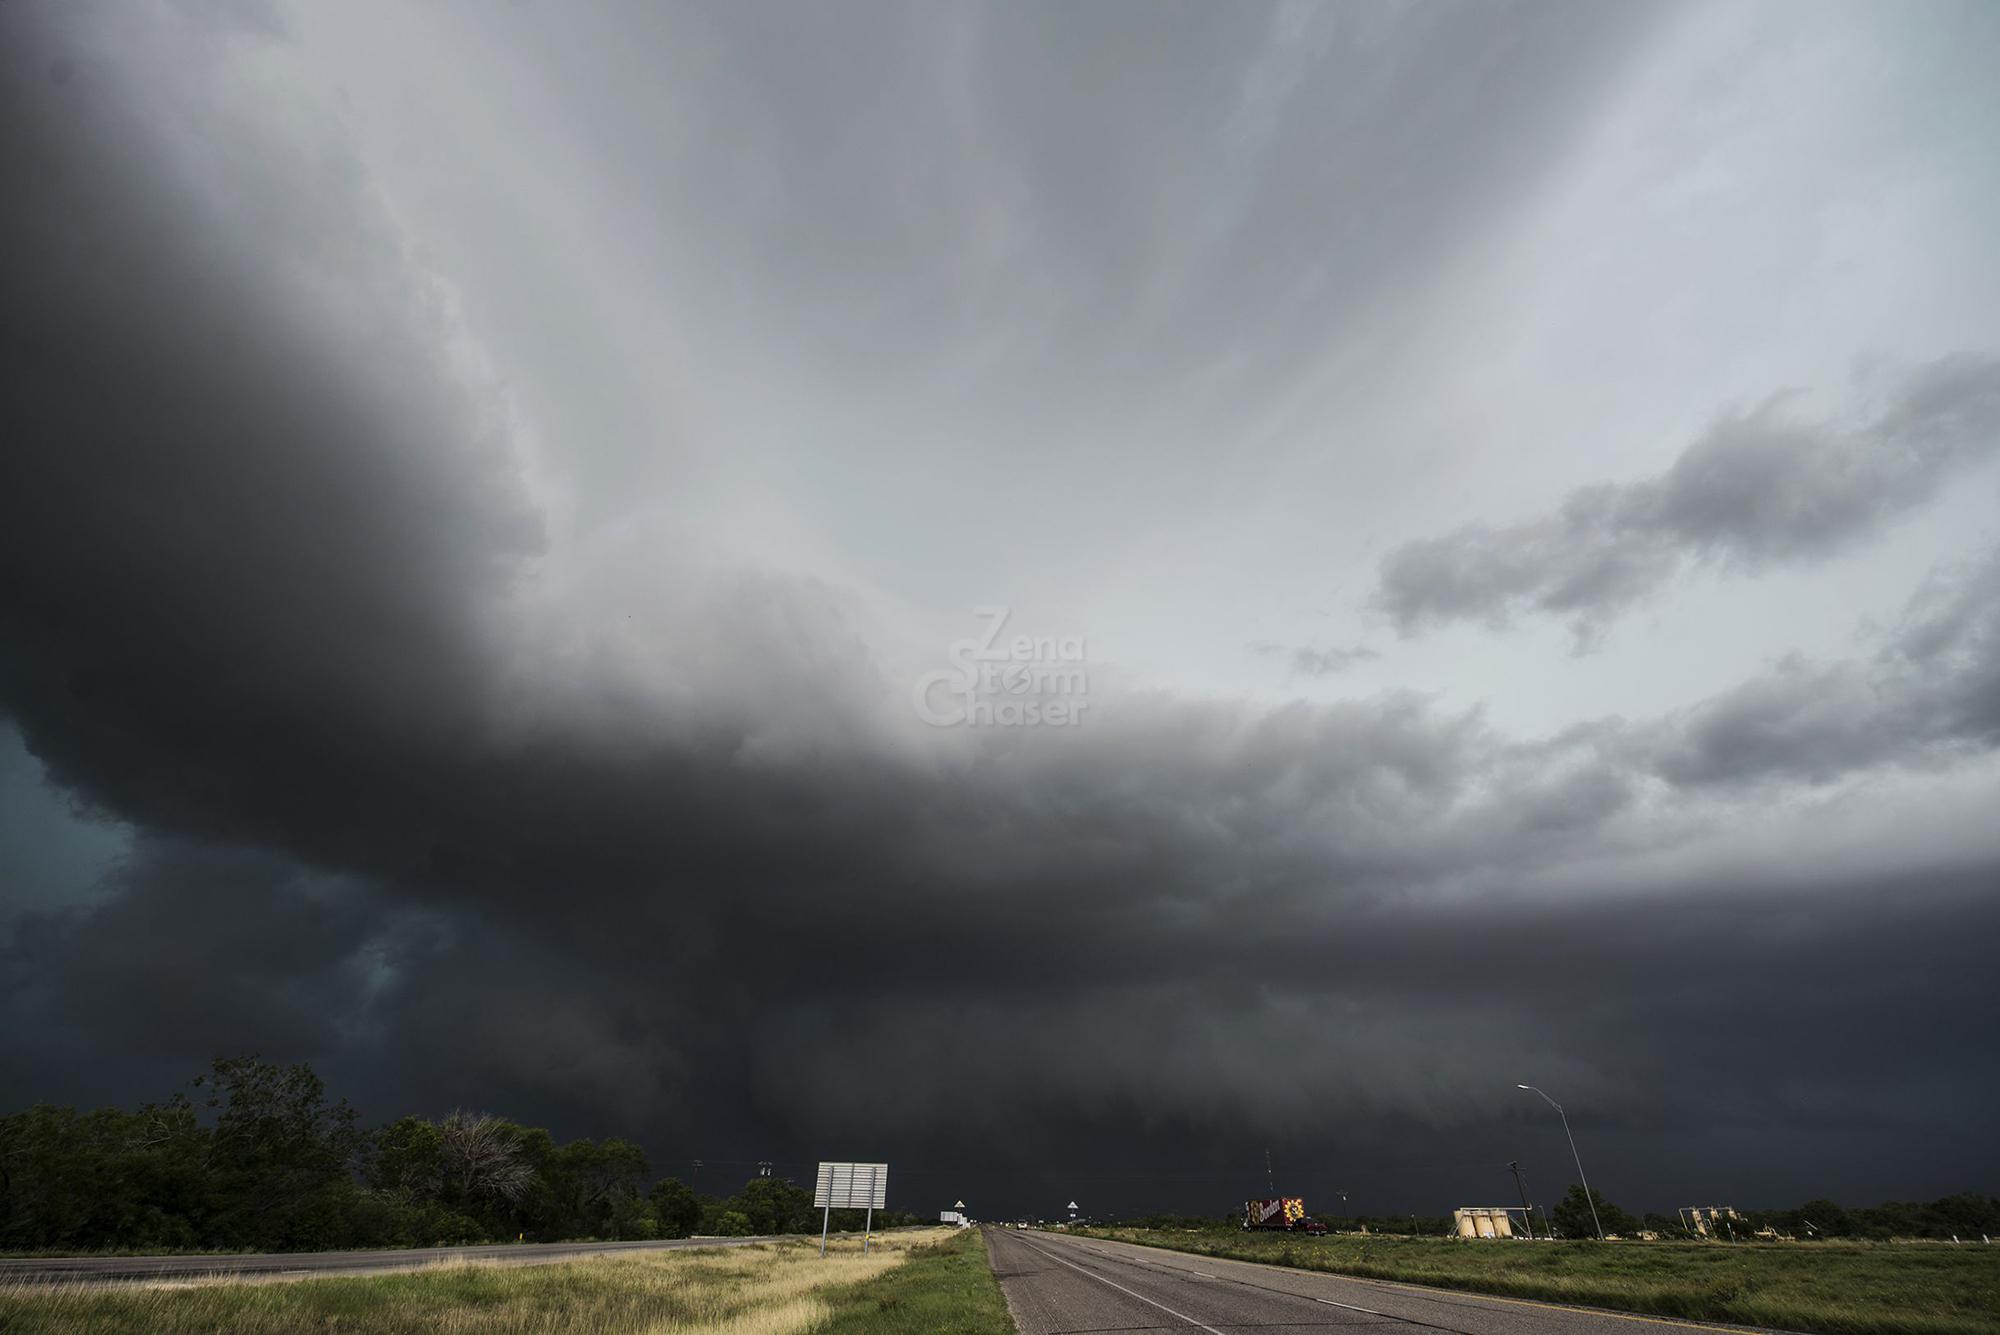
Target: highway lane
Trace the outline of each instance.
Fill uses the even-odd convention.
[[[298,1278],[313,1276],[374,1274],[413,1270],[459,1260],[501,1265],[532,1264],[583,1256],[694,1248],[739,1246],[773,1239],[762,1237],[610,1242],[512,1244],[276,1254],[0,1258],[0,1284],[105,1284],[213,1277]]]
[[[1472,1335],[1642,1335],[1646,1331],[1744,1331],[1749,1328],[1598,1311],[1293,1270],[1053,1233],[988,1228],[985,1234],[995,1272],[1021,1335],[1078,1335],[1089,1332],[1233,1335],[1254,1330],[1334,1331],[1351,1328]]]

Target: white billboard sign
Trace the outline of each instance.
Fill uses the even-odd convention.
[[[889,1165],[864,1163],[822,1163],[818,1165],[814,1204],[815,1208],[870,1209],[884,1209]]]

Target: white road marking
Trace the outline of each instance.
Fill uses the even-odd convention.
[[[1054,1260],[1082,1274],[1162,1311],[1171,1316],[1211,1335],[1224,1335],[1224,1333],[1126,1287],[1039,1248],[1031,1246],[1030,1250],[1037,1251],[1048,1259]]]
[[[1217,1275],[1194,1271],[1162,1262],[1147,1260],[1140,1262],[1172,1273],[1221,1282]],[[1375,1310],[1313,1296],[1313,1301],[1351,1311],[1392,1319],[1398,1319]],[[1103,1253],[1127,1261],[1138,1261],[1139,1258],[1110,1253]],[[1291,1294],[1287,1291],[1273,1289],[1268,1291],[1295,1297],[1305,1297],[1310,1295]],[[1251,1285],[1260,1289],[1265,1286]]]

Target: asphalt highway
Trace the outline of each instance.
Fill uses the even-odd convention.
[[[137,1282],[224,1276],[279,1278],[406,1271],[458,1260],[507,1265],[531,1264],[581,1256],[689,1248],[739,1246],[771,1239],[747,1237],[621,1242],[518,1244],[278,1254],[65,1257],[61,1258],[0,1258],[0,1285]]]
[[[1747,1328],[1614,1313],[1300,1271],[1060,1234],[989,1227],[985,1232],[992,1264],[1021,1335],[1078,1335],[1089,1332],[1233,1335],[1251,1330],[1328,1331],[1357,1328],[1481,1335],[1638,1335],[1645,1330],[1742,1332]]]

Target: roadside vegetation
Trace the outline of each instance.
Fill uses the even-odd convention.
[[[312,1069],[244,1059],[220,1059],[185,1091],[135,1110],[108,1108],[85,1112],[43,1104],[0,1119],[0,1251],[48,1253],[210,1251],[293,1251],[494,1242],[742,1236],[821,1231],[810,1192],[779,1177],[753,1177],[731,1196],[706,1195],[672,1177],[657,1178],[639,1146],[619,1138],[556,1141],[547,1130],[462,1110],[436,1119],[412,1116],[369,1128],[346,1100],[333,1101]],[[864,1224],[862,1211],[834,1211],[835,1231],[858,1231]],[[915,1224],[914,1215],[878,1211],[877,1228]]]
[[[1211,1224],[1200,1228],[1099,1227],[1080,1230],[1091,1235],[1208,1255],[1507,1296],[1670,1316],[1847,1335],[2000,1335],[2000,1245],[1848,1242],[1790,1243],[1660,1241],[1644,1242],[1462,1240],[1434,1237],[1248,1233]]]
[[[831,1317],[826,1325],[812,1329],[832,1335],[1014,1335],[1015,1328],[990,1265],[983,1238],[977,1229],[965,1229],[934,1243],[913,1247],[905,1264],[874,1281],[830,1295]]]
[[[1012,1330],[977,1239],[933,1229],[878,1236],[867,1256],[858,1238],[837,1238],[823,1261],[816,1240],[570,1259],[530,1265],[450,1263],[420,1271],[378,1276],[100,1287],[22,1286],[0,1291],[0,1328],[20,1335],[364,1330],[387,1335],[450,1332],[625,1334],[807,1335],[819,1332],[962,1332],[966,1335],[1001,1335]]]

